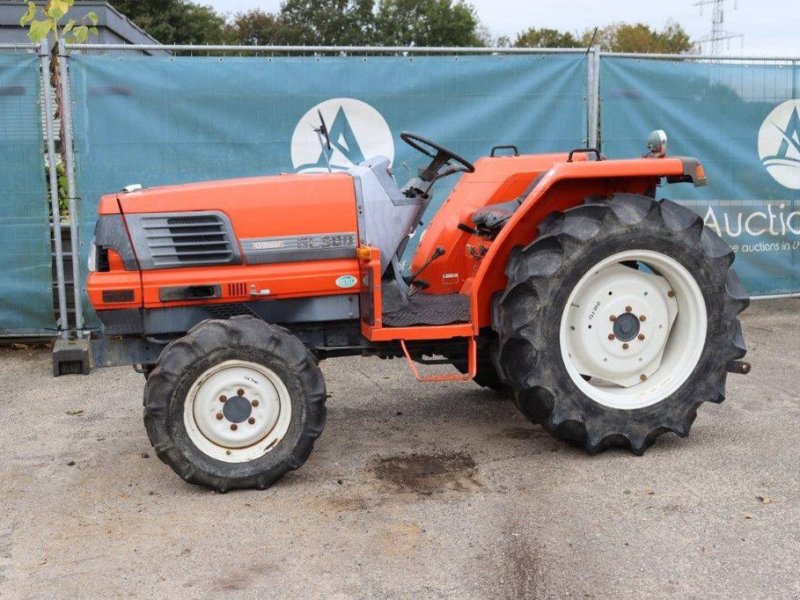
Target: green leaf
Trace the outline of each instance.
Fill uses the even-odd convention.
[[[57,21],[64,17],[64,15],[68,12],[70,5],[66,0],[50,0],[49,4],[46,7],[46,14]]]
[[[27,36],[35,43],[41,42],[42,40],[46,38],[52,29],[54,23],[50,20],[35,20],[31,22],[30,29]]]
[[[73,19],[69,19],[67,23],[65,25],[62,30],[62,33],[66,35],[68,33],[72,30],[75,25],[76,21]]]
[[[95,36],[99,35],[99,32],[97,27],[90,27],[88,30],[90,35],[95,35]]]
[[[19,22],[20,26],[24,26],[28,23],[33,20],[36,15],[37,11],[37,6],[32,2],[28,2],[28,9],[26,13],[22,16]]]
[[[73,28],[72,34],[77,44],[78,43],[84,43],[88,37],[88,28],[84,25]]]
[[[94,27],[98,24],[98,18],[97,14],[93,11],[89,11],[91,12],[87,13],[86,18],[91,22]]]

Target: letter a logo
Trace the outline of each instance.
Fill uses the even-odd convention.
[[[800,100],[789,100],[776,107],[767,117],[760,128],[758,140],[759,155],[763,164],[769,173],[778,183],[787,188],[796,190],[800,189]]]
[[[291,143],[291,156],[294,167],[299,173],[318,172],[327,172],[329,164],[332,171],[346,170],[370,158],[382,155],[392,161],[394,157],[394,141],[388,125],[382,115],[368,103],[352,98],[333,98],[320,103],[309,109],[299,121],[294,131]],[[331,149],[321,147],[317,134],[314,130],[320,126],[319,113],[321,113],[329,130]]]

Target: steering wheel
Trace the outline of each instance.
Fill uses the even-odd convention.
[[[433,159],[427,167],[419,173],[419,177],[426,181],[431,182],[440,177],[460,172],[466,172],[471,173],[475,171],[474,165],[461,156],[439,144],[413,133],[404,131],[399,135],[403,141],[416,150]],[[441,173],[440,169],[447,164],[451,168]],[[452,160],[456,162],[455,166],[448,164]]]

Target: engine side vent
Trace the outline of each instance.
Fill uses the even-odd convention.
[[[235,283],[228,283],[228,295],[234,297],[240,297],[248,295],[247,288],[247,284],[243,282],[239,282]]]
[[[205,212],[127,215],[128,222],[134,241],[138,258],[143,269],[154,269],[235,264],[241,263],[239,253],[228,217],[222,213],[209,211]]]

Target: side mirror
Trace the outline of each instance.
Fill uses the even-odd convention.
[[[653,130],[648,136],[646,141],[648,152],[647,157],[658,158],[662,158],[666,156],[667,150],[667,136],[664,130]]]

